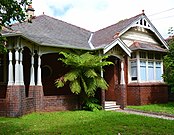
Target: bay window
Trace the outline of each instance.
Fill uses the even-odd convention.
[[[130,75],[131,81],[145,82],[156,81],[162,81],[162,77],[161,77],[163,73],[162,62],[162,56],[161,54],[156,52],[138,51],[133,53],[130,62],[130,70],[131,74]]]

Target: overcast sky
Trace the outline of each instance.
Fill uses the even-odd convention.
[[[50,16],[70,23],[86,29],[91,31],[95,31],[108,26],[116,23],[121,20],[132,17],[141,13],[142,13],[142,9],[146,11],[144,12],[164,38],[168,37],[168,31],[169,27],[174,27],[174,0],[32,0],[33,2],[33,7],[35,10],[35,15],[37,16],[43,14],[43,13]]]

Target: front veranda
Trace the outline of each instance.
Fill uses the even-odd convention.
[[[57,89],[54,84],[56,79],[65,73],[70,69],[66,67],[60,62],[56,60],[61,56],[57,52],[60,50],[53,48],[47,47],[31,46],[27,43],[23,42],[24,46],[22,47],[16,46],[9,48],[8,53],[0,55],[0,70],[1,74],[0,81],[0,116],[5,116],[16,117],[25,114],[37,111],[49,111],[70,110],[79,109],[79,97],[71,93],[68,85],[62,88]],[[109,60],[115,64],[105,67],[105,72],[101,72],[101,75],[105,78],[109,85],[108,91],[97,91],[96,97],[100,100],[103,107],[105,101],[115,101],[123,108],[128,104],[134,104],[139,105],[143,104],[152,103],[158,100],[161,102],[162,97],[166,96],[167,89],[166,85],[146,84],[128,84],[128,64],[127,55],[119,45],[116,45],[106,53],[110,55]],[[167,102],[167,96],[164,101]]]
[[[60,56],[54,49],[35,46],[36,47],[14,47],[8,50],[8,54],[1,54],[1,74],[4,74],[1,76],[0,91],[0,115],[14,117],[29,113],[36,111],[47,111],[70,110],[79,109],[79,97],[71,93],[68,85],[62,88],[57,89],[54,84],[56,79],[66,73],[70,69],[64,66],[61,62],[57,60]],[[117,100],[118,104],[123,104],[123,93],[121,93],[121,89],[124,93],[123,86],[124,82],[124,63],[118,58],[112,55],[109,59],[115,64],[105,68],[104,77],[110,86],[107,92],[103,92],[99,91],[97,92],[96,97],[100,99],[101,103],[107,100]]]
[[[8,54],[1,54],[1,64],[0,69],[2,76],[1,75],[0,92],[0,116],[6,116],[15,117],[19,116],[36,111],[50,111],[67,110],[78,109],[78,96],[73,95],[70,91],[69,87],[67,85],[63,88],[57,89],[54,83],[57,78],[67,72],[69,69],[63,66],[63,64],[59,61],[57,61],[59,54],[57,53],[48,53],[42,54],[35,50],[32,52],[28,47],[24,47],[21,49],[14,49],[8,50]]]

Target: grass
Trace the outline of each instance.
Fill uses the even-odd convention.
[[[72,111],[68,112],[63,112],[41,113],[34,113],[18,118],[6,118],[0,117],[0,135],[31,135],[29,134],[44,135],[56,134],[66,135],[116,135],[119,133],[122,135],[157,135],[155,134],[162,135],[170,135],[174,134],[174,121],[148,117],[129,114],[120,113],[114,112],[99,111],[95,112],[81,111]]]
[[[174,115],[174,102],[170,102],[166,104],[153,104],[149,105],[137,106],[127,106],[127,108],[139,110],[153,112],[163,113],[172,114]]]

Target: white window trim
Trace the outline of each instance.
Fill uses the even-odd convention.
[[[136,58],[132,59],[131,58],[127,59],[129,60],[128,64],[129,62],[128,73],[129,78],[128,76],[129,81],[128,81],[129,83],[134,82],[142,83],[155,82],[164,82],[163,78],[161,76],[161,80],[156,80],[156,62],[160,62],[161,64],[161,74],[162,74],[164,73],[163,68],[163,63],[162,59],[160,60],[154,59],[156,58],[152,59],[148,59],[148,56],[146,52],[146,58],[140,58],[140,53],[138,50],[136,53],[136,56],[137,54]],[[142,61],[146,61],[146,81],[142,81],[141,79],[140,68],[140,63],[141,59]],[[131,61],[135,61],[136,59],[137,63],[137,80],[132,80],[131,73]],[[149,81],[148,78],[148,62],[151,61],[153,62],[154,70],[154,80]]]

